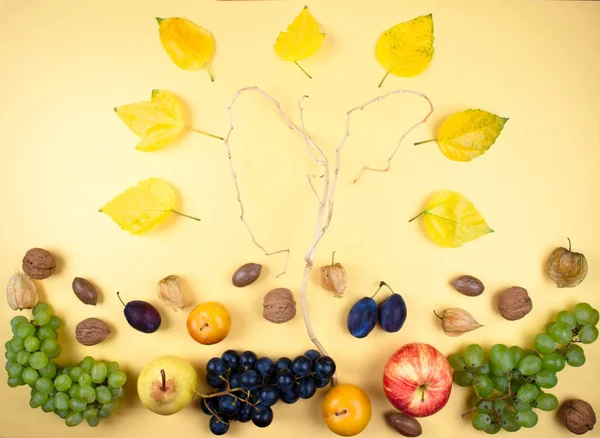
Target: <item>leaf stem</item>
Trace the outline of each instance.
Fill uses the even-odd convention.
[[[193,131],[197,133],[212,137],[220,140],[224,140],[224,138],[207,132],[196,129],[191,127],[187,127],[188,130]]]
[[[426,212],[425,210],[423,211],[417,215],[412,218],[408,221],[409,223],[413,221],[425,213]]]
[[[193,216],[182,213],[178,211],[172,209],[170,211],[176,214],[187,218],[192,219],[196,221],[201,221],[201,219]]]
[[[209,64],[207,63],[206,62],[206,66],[211,82],[214,82],[214,78]]]
[[[390,70],[388,70],[380,82],[378,86],[378,88],[382,88],[381,87],[383,84],[385,80],[388,76],[390,72]]]
[[[414,143],[415,147],[417,145],[419,145],[430,142],[437,141],[437,139],[429,139],[431,140],[427,140]]]
[[[305,69],[300,66],[301,65],[297,63],[299,62],[294,62],[306,75],[310,79],[312,79],[312,77]]]

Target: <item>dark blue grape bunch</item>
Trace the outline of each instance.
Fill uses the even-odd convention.
[[[337,368],[331,357],[323,356],[316,350],[309,350],[294,359],[283,357],[275,361],[267,357],[258,357],[253,351],[245,351],[241,354],[233,350],[228,350],[220,356],[210,359],[206,366],[206,383],[216,391],[200,399],[199,405],[203,413],[210,416],[209,427],[213,434],[220,435],[226,434],[232,422],[237,421],[245,423],[251,421],[255,425],[262,428],[269,426],[273,420],[273,407],[279,400],[290,405],[301,399],[309,399],[315,394],[317,389],[328,385]]]

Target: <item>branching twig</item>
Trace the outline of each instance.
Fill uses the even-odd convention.
[[[430,106],[430,110],[427,114],[424,119],[415,124],[411,127],[402,135],[392,153],[388,159],[385,167],[381,168],[377,168],[364,165],[357,176],[353,181],[355,184],[363,176],[364,172],[368,170],[380,172],[386,172],[390,169],[392,160],[396,154],[404,139],[407,135],[420,125],[425,123],[434,111],[433,105],[430,99],[424,94],[410,90],[399,89],[372,99],[363,104],[348,111],[347,115],[346,134],[342,141],[342,145],[350,134],[349,129],[351,113],[357,110],[362,110],[367,106],[375,102],[378,102],[389,96],[397,94],[406,93],[412,94],[420,97],[426,100]]]

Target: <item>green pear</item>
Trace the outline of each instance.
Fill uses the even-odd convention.
[[[138,377],[137,387],[138,395],[143,405],[152,412],[162,415],[172,415],[185,407],[192,401],[197,385],[197,373],[190,363],[176,356],[168,355],[159,358],[145,366]]]

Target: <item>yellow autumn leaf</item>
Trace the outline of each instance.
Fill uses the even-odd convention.
[[[172,212],[198,221],[201,219],[183,214],[175,210],[176,197],[174,191],[166,181],[158,178],[151,178],[140,182],[135,186],[118,195],[99,210],[109,216],[125,230],[134,235],[144,234],[157,228]]]
[[[471,109],[464,111],[455,113],[446,119],[442,124],[439,131],[437,139],[422,141],[414,144],[416,145],[426,143],[432,141],[437,141],[440,151],[448,158],[455,161],[469,161],[483,154],[493,145],[503,129],[504,125],[510,119],[501,117],[483,110],[476,110]]]
[[[206,67],[212,82],[214,79],[210,67],[209,62],[214,54],[215,48],[215,42],[211,33],[204,28],[184,18],[157,18],[161,43],[170,57],[177,66],[185,70],[194,71]]]
[[[381,86],[389,73],[402,77],[410,77],[418,75],[427,68],[434,54],[433,40],[434,42],[432,14],[428,14],[397,25],[387,30],[381,35],[376,44],[376,58],[386,70],[386,74],[379,84]]]
[[[321,46],[326,34],[320,32],[319,25],[306,6],[302,11],[287,28],[287,32],[280,32],[274,47],[277,54],[280,58],[286,61],[293,62],[310,78],[311,77],[297,62],[308,57],[316,53]]]
[[[458,247],[467,242],[474,240],[487,234],[493,232],[471,201],[454,191],[441,191],[433,197],[422,212],[410,220],[410,222],[423,215],[427,232],[431,240],[443,247]]]

